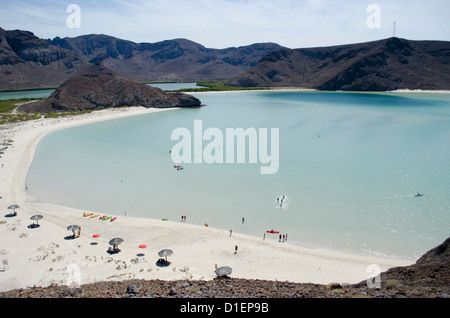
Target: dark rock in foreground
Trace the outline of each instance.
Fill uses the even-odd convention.
[[[437,290],[441,288],[445,288],[445,294],[450,295],[450,238],[449,238],[443,242],[443,243],[424,254],[414,265],[403,267],[392,268],[383,273],[382,278],[387,289],[391,289],[404,290],[405,293],[411,289],[415,292],[421,294],[419,290],[422,290],[423,292]]]
[[[115,107],[132,106],[141,106],[149,108],[194,107],[202,106],[200,100],[190,95],[182,93],[168,93],[158,88],[136,82],[107,69],[99,65],[87,69],[88,73],[75,76],[64,83],[46,100],[25,104],[18,109],[24,112],[38,112],[42,113],[57,112],[66,112],[91,110]]]
[[[228,278],[219,278],[209,281],[192,281],[188,280],[172,281],[150,280],[129,280],[109,282],[101,282],[83,285],[77,288],[70,288],[66,286],[60,286],[38,287],[16,290],[0,293],[0,298],[133,298],[448,298],[450,294],[450,237],[442,244],[428,252],[412,266],[392,268],[381,274],[381,288],[369,288],[366,281],[352,285],[331,284],[327,285],[314,284]]]

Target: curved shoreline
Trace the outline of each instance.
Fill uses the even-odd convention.
[[[38,143],[47,134],[56,130],[102,121],[165,110],[136,107],[127,109],[107,110],[60,119],[42,119],[8,126],[7,131],[0,131],[3,137],[14,139],[13,147],[8,148],[2,159],[4,176],[0,181],[0,187],[3,197],[0,201],[0,207],[5,214],[9,205],[16,204],[20,206],[17,217],[0,216],[5,230],[0,231],[0,252],[3,259],[7,259],[9,268],[0,274],[0,291],[29,286],[46,286],[52,284],[69,285],[73,280],[74,271],[80,274],[75,282],[83,284],[107,280],[120,280],[132,278],[171,280],[184,279],[198,279],[209,280],[215,277],[215,266],[229,266],[233,268],[233,277],[311,283],[355,283],[368,279],[367,267],[372,264],[378,264],[382,272],[390,267],[410,265],[410,261],[397,260],[348,254],[332,251],[307,249],[296,245],[292,245],[236,233],[230,237],[227,231],[179,222],[162,222],[158,220],[119,216],[115,222],[105,222],[95,219],[83,218],[81,210],[49,204],[27,202],[25,181]],[[166,268],[160,268],[154,264],[158,258],[157,251],[168,247],[175,252],[170,258],[172,265]],[[114,237],[123,237],[125,241],[121,246],[122,252],[114,255],[107,254],[108,242]],[[75,223],[82,227],[81,237],[74,240],[63,239],[71,233],[65,227]],[[44,215],[39,228],[29,229],[30,217],[36,214]],[[139,249],[139,244],[147,244],[147,249]],[[101,238],[95,239],[91,235],[101,233]],[[237,244],[239,253],[234,253]]]

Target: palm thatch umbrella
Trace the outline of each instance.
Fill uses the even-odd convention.
[[[115,239],[111,239],[109,242],[110,245],[118,245],[124,242],[125,241],[121,238],[113,238]]]
[[[81,227],[78,225],[71,225],[67,227],[67,231],[68,230],[73,232],[73,238],[79,237],[80,235]],[[75,233],[78,229],[78,235],[75,234],[77,233]]]
[[[158,254],[160,257],[165,257],[165,258],[167,262],[167,256],[171,256],[173,253],[173,251],[169,249],[166,249],[159,251]]]
[[[71,231],[75,231],[81,228],[80,227],[79,225],[71,225],[67,227],[67,230]]]
[[[231,268],[227,266],[222,266],[224,267],[220,267],[215,270],[215,274],[220,277],[224,277],[230,275],[232,273],[232,269]]]
[[[8,209],[13,210],[14,215],[16,215],[16,213],[15,209],[21,208],[17,205],[15,204],[10,206],[9,205]]]
[[[159,266],[169,266],[170,264],[171,263],[167,261],[167,256],[169,256],[173,254],[173,251],[169,249],[165,249],[160,251],[159,250],[158,255],[161,257],[165,257],[165,259],[160,258],[157,262],[156,264]]]
[[[38,220],[42,219],[44,217],[41,215],[35,215],[30,218],[32,220],[36,220],[36,221],[38,225]]]
[[[113,249],[108,251],[115,253],[120,251],[117,246],[123,242],[125,241],[121,238],[114,238],[109,241],[110,246],[111,245],[113,245]]]

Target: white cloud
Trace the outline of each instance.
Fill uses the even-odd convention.
[[[92,0],[42,0],[38,2],[26,0],[4,2],[0,8],[1,27],[7,29],[23,29],[31,31],[43,38],[74,36],[85,34],[100,33],[138,42],[152,42],[183,37],[200,43],[206,46],[219,48],[244,45],[259,42],[275,42],[292,48],[314,46],[322,46],[375,40],[392,36],[392,22],[397,21],[397,36],[413,39],[429,39],[450,40],[450,25],[446,16],[448,9],[447,0],[410,1],[394,0],[220,0],[112,0],[108,1]],[[69,29],[66,25],[66,7],[71,3],[77,3],[81,8],[81,29]],[[368,29],[366,23],[368,15],[366,8],[370,3],[377,3],[381,8],[382,27],[378,29]]]

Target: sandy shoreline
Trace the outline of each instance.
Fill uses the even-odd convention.
[[[0,291],[35,286],[46,286],[52,284],[68,285],[72,283],[83,284],[107,280],[140,279],[160,279],[165,280],[188,279],[213,280],[215,266],[230,266],[233,270],[232,277],[241,278],[327,284],[332,282],[341,283],[356,283],[367,279],[371,273],[366,272],[369,265],[377,264],[383,272],[390,267],[410,265],[411,261],[396,260],[345,254],[331,251],[305,249],[299,246],[279,242],[274,238],[259,238],[233,233],[230,238],[228,231],[182,223],[120,216],[113,222],[81,216],[84,211],[56,205],[26,202],[25,179],[39,140],[49,132],[68,127],[128,116],[152,113],[161,110],[133,107],[113,110],[106,110],[61,119],[42,119],[0,127],[1,138],[15,140],[1,157],[0,197],[1,221],[0,230]],[[160,267],[156,265],[158,250],[173,249],[174,254],[169,257],[170,267]],[[121,252],[113,255],[107,254],[109,239],[120,237],[125,240],[120,246]],[[76,239],[64,239],[72,233],[66,227],[73,224],[81,226],[81,237]],[[33,222],[30,217],[38,214],[43,216],[39,228],[28,228]],[[20,206],[15,217],[7,217],[11,210],[7,209],[12,203]],[[138,247],[142,244],[148,245],[144,250]],[[92,234],[100,234],[100,238],[93,238]],[[8,268],[4,267],[3,260],[7,260]],[[235,254],[236,244],[239,250]]]

